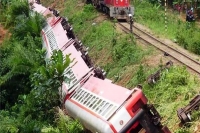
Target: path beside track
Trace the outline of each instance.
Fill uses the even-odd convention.
[[[175,43],[168,39],[164,39],[159,37],[160,36],[153,35],[149,29],[137,23],[134,23],[133,28],[133,32],[137,38],[141,39],[147,43],[151,44],[152,45],[158,49],[166,53],[170,56],[186,66],[192,70],[199,75],[200,75],[200,62],[199,60],[200,56],[194,54],[189,52],[181,47],[179,46]],[[130,25],[126,23],[119,23],[124,31],[129,31],[129,29]]]

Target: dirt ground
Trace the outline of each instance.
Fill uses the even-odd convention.
[[[0,27],[0,46],[6,36],[8,31],[6,29],[5,30],[1,24]]]
[[[193,133],[200,133],[200,122],[199,125],[195,127],[194,131],[196,131]]]

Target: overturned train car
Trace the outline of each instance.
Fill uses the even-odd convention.
[[[153,106],[148,104],[148,100],[143,93],[140,85],[131,90],[112,83],[113,82],[105,77],[105,72],[98,67],[94,67],[88,55],[87,48],[78,40],[73,31],[72,26],[68,22],[66,18],[59,16],[59,13],[54,9],[47,8],[43,6],[37,1],[31,1],[30,6],[32,10],[46,16],[47,20],[47,24],[42,31],[43,45],[47,50],[47,59],[51,56],[53,50],[61,50],[64,55],[70,54],[70,58],[74,60],[70,65],[65,71],[66,75],[71,79],[71,82],[63,83],[62,100],[64,101],[64,105],[68,115],[74,118],[79,119],[83,126],[88,130],[93,133],[153,133],[170,133],[167,127],[163,126],[161,123],[161,118],[156,110]]]

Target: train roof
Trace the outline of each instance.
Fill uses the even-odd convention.
[[[84,85],[77,89],[71,97],[71,99],[77,102],[77,104],[79,104],[83,106],[96,114],[97,114],[107,120],[111,117],[114,112],[118,110],[129,97],[136,91],[135,89],[131,90],[129,90],[125,88],[111,83],[101,79],[91,76]]]
[[[105,99],[109,99],[108,100],[120,105],[132,94],[134,90],[130,90],[115,84],[108,82],[105,81],[95,77],[91,77],[88,81],[88,82],[85,83],[83,87],[92,92],[93,93],[105,98]]]
[[[41,14],[42,15],[48,17],[46,19],[48,24],[52,26],[55,26],[53,25],[57,23],[56,22],[60,20],[61,17],[58,16],[58,17],[55,16],[52,11],[48,10],[50,9],[43,6],[40,4],[36,4],[35,2],[32,6],[33,10],[34,11]]]
[[[44,13],[48,11],[48,9],[40,4],[34,3],[33,3],[32,7],[33,11],[37,12],[43,15],[44,15]],[[50,14],[50,11],[49,12]],[[46,14],[45,13],[45,15],[46,15]]]
[[[55,50],[61,49],[63,53],[63,55],[69,55],[70,53],[70,59],[74,61],[70,64],[70,66],[66,71],[66,76],[68,76],[71,80],[71,82],[65,84],[66,88],[64,89],[69,89],[74,83],[86,75],[90,70],[90,69],[86,64],[84,60],[83,60],[81,56],[81,52],[76,49],[73,44],[76,42],[72,39],[67,37],[66,32],[63,28],[60,22],[61,20],[56,21],[53,25],[50,25],[53,19],[52,20],[52,16],[47,22],[47,24],[45,28],[44,27],[42,31],[43,35],[43,41],[44,41],[49,53],[49,57],[54,49]],[[49,52],[50,50],[51,52]]]

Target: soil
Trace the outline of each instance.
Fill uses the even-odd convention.
[[[1,24],[0,27],[0,45],[1,45],[3,41],[7,34],[8,30],[4,29],[4,28]]]
[[[200,122],[199,125],[195,127],[194,132],[195,133],[200,133]]]
[[[103,22],[104,20],[108,20],[109,19],[107,15],[103,14],[99,14],[99,16],[94,19],[95,24],[96,23]]]

